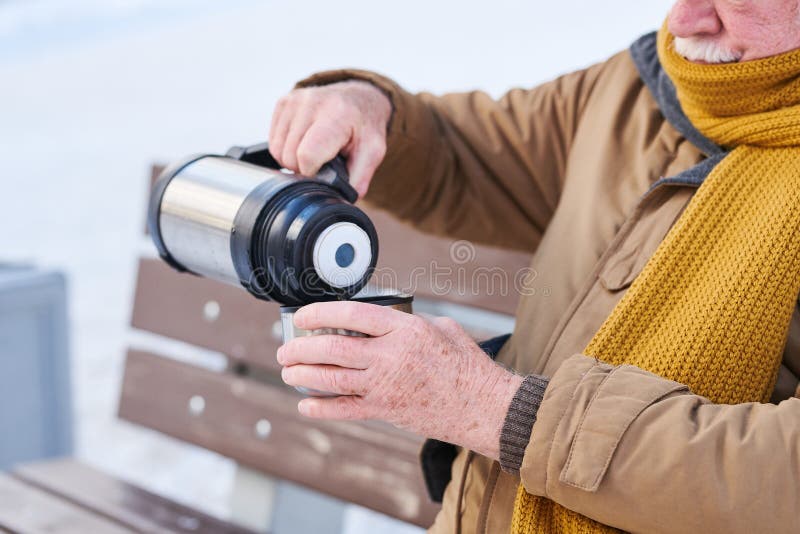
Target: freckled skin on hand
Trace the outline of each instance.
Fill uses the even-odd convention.
[[[430,321],[391,309],[357,302],[330,302],[308,305],[295,315],[296,326],[308,329],[324,327],[344,328],[371,334],[370,338],[331,336],[296,338],[280,348],[280,357],[286,367],[282,375],[288,384],[335,392],[334,385],[349,384],[356,393],[334,398],[309,398],[300,402],[301,412],[312,417],[335,419],[379,419],[423,436],[453,443],[494,459],[499,458],[499,435],[510,403],[523,378],[494,363],[477,345],[459,325],[450,319],[440,318]]]

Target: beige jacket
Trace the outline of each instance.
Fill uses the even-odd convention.
[[[773,404],[714,405],[682,386],[630,366],[611,367],[579,354],[647,261],[697,189],[697,173],[682,174],[707,157],[688,137],[711,153],[710,143],[680,125],[680,116],[668,123],[662,111],[669,106],[651,35],[608,61],[532,89],[513,89],[497,102],[481,92],[448,95],[410,94],[389,79],[363,71],[336,71],[317,75],[302,83],[323,84],[349,78],[367,79],[388,93],[394,105],[386,155],[366,199],[429,232],[532,252],[536,291],[520,301],[515,331],[497,359],[520,372],[551,376],[519,474],[526,489],[599,521],[632,532],[800,532],[800,400],[795,398],[800,372],[800,319],[795,312]],[[454,463],[442,510],[430,532],[507,533],[519,478],[501,471],[497,463],[462,450]]]

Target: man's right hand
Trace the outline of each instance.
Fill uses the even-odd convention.
[[[392,111],[391,101],[382,91],[369,82],[352,80],[323,86],[295,89],[278,101],[273,114],[269,137],[270,152],[284,167],[305,176],[314,176],[323,164],[342,154],[347,160],[351,183],[362,197],[365,193],[375,171],[385,155],[387,127]]]

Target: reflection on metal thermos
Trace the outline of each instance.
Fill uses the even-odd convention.
[[[148,222],[150,232],[161,257],[176,269],[243,286],[256,297],[296,306],[318,301],[350,298],[365,286],[375,267],[378,253],[378,240],[374,226],[366,215],[352,204],[358,195],[349,183],[344,162],[340,157],[325,165],[314,178],[289,174],[272,158],[265,143],[246,148],[234,147],[224,156],[210,155],[192,156],[165,169],[155,184],[149,205]]]

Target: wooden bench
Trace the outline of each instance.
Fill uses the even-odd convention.
[[[111,477],[74,460],[56,460],[18,467],[10,474],[0,474],[0,532],[67,534],[109,534],[139,532],[170,532],[204,534],[245,534],[251,531],[218,520]]]
[[[241,288],[173,271],[152,252],[140,258],[132,317],[133,341],[127,354],[119,408],[121,418],[231,458],[248,470],[285,480],[420,526],[429,526],[440,507],[428,498],[419,463],[419,451],[424,439],[378,421],[340,422],[312,420],[300,416],[296,408],[301,395],[282,383],[274,353],[282,341],[278,305],[253,298]],[[529,266],[530,256],[426,236],[378,211],[368,210],[380,236],[380,257],[377,273],[383,283],[414,291],[416,312],[451,315],[478,339],[510,332],[517,300],[514,281]],[[13,476],[2,479],[7,492],[43,492],[64,496],[84,493],[67,491],[66,472],[79,478],[84,467],[69,463],[20,468]],[[84,475],[88,486],[107,488],[108,498],[66,497],[65,519],[78,508],[86,508],[101,520],[131,526],[110,517],[119,511],[117,504],[148,494],[128,485],[110,482],[94,471]],[[159,524],[159,529],[179,529],[176,516],[195,517],[204,526],[208,519],[165,501],[159,501],[169,513],[163,515],[172,527]],[[4,525],[0,511],[0,528],[15,530],[17,525]],[[223,531],[220,523],[213,523],[212,531]],[[151,183],[161,169],[153,167]]]

